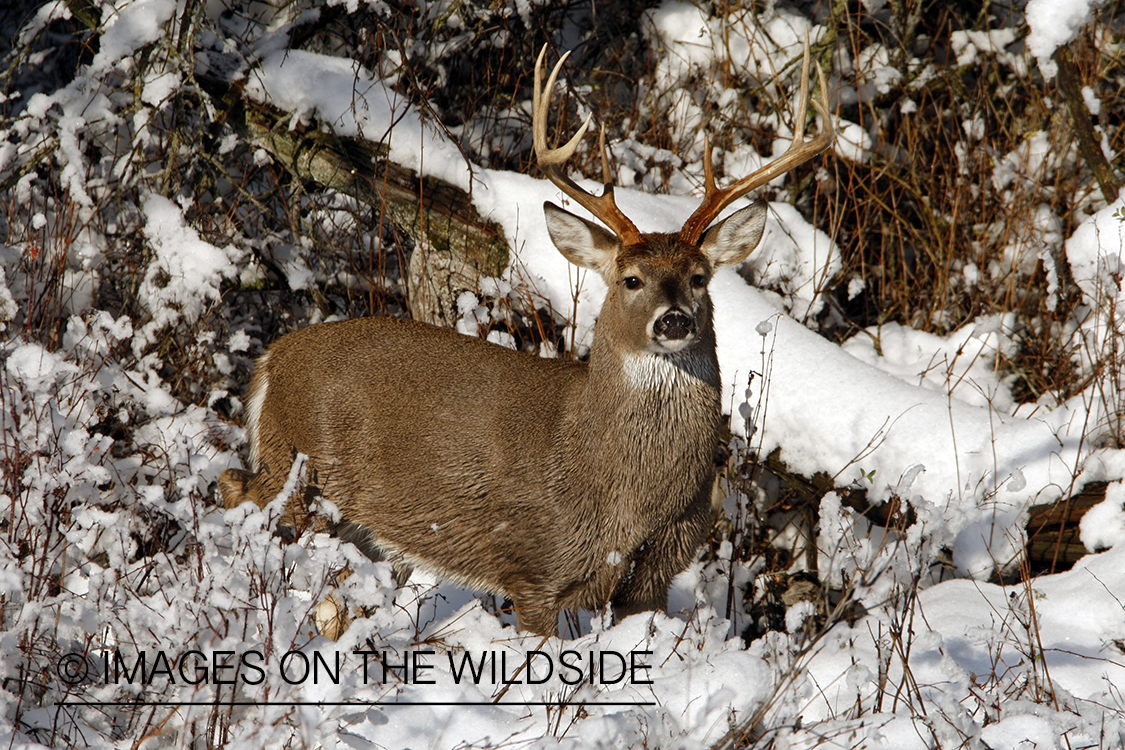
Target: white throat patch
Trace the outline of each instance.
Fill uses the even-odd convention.
[[[631,387],[639,390],[660,391],[669,391],[679,387],[701,385],[707,381],[713,379],[716,374],[703,357],[669,355],[646,354],[642,355],[626,355],[623,364],[623,370],[626,380]]]

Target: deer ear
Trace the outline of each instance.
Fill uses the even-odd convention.
[[[759,199],[751,205],[736,212],[726,219],[707,230],[701,242],[700,249],[715,268],[743,262],[758,245],[763,235],[767,213],[767,203]]]
[[[595,223],[574,215],[549,202],[545,202],[543,206],[548,230],[551,238],[557,249],[573,264],[603,273],[613,261],[619,248],[619,243],[615,235]]]

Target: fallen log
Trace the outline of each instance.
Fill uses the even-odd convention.
[[[1105,500],[1107,482],[1091,482],[1075,494],[1050,504],[1032,506],[1029,511],[1029,518],[1026,526],[1028,539],[1027,553],[1033,574],[1062,572],[1071,568],[1078,560],[1089,552],[1080,539],[1080,523],[1086,511]]]
[[[1080,540],[1080,523],[1085,513],[1105,499],[1107,482],[1091,482],[1066,497],[1054,502],[1030,507],[1026,525],[1027,537],[1026,553],[1030,570],[1033,575],[1056,573],[1068,570],[1080,559],[1090,552]],[[863,489],[853,485],[837,487],[826,473],[806,478],[787,469],[775,452],[763,462],[764,468],[779,477],[788,487],[788,505],[807,505],[815,516],[821,498],[829,491],[836,491],[843,505],[858,513],[875,526],[903,531],[915,522],[916,516],[908,502],[896,497],[887,502],[873,504]]]

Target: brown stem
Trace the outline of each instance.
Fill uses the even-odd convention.
[[[1100,140],[1090,121],[1090,114],[1081,92],[1080,81],[1068,47],[1060,46],[1053,56],[1058,68],[1055,81],[1058,89],[1066,103],[1072,118],[1079,147],[1082,157],[1093,173],[1107,202],[1111,203],[1116,200],[1122,186],[1100,147]]]

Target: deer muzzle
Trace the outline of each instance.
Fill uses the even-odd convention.
[[[653,325],[653,331],[655,338],[661,341],[682,341],[690,338],[694,332],[694,322],[692,318],[678,309],[671,309],[655,321]]]

